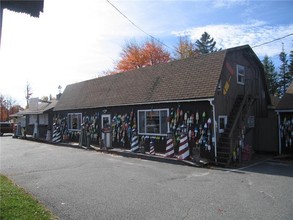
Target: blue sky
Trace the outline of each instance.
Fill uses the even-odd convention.
[[[103,71],[114,68],[114,62],[118,60],[121,49],[125,42],[132,40],[139,42],[143,41],[147,38],[146,34],[139,30],[120,14],[105,0],[45,0],[44,11],[39,18],[33,18],[28,15],[4,10],[2,30],[2,38],[0,54],[0,74],[5,78],[1,82],[0,93],[14,98],[18,104],[25,105],[25,88],[27,81],[32,86],[33,97],[54,96],[58,91],[58,84],[65,89],[66,85],[100,76]],[[172,0],[109,0],[133,22],[147,33],[157,38],[169,47],[168,51],[176,45],[179,35],[188,35],[194,41],[199,38],[205,30],[216,40],[217,46],[223,49],[247,44],[254,46],[288,35],[293,34],[293,1],[229,0],[200,1],[196,0],[185,1]],[[287,54],[293,47],[293,36],[258,47],[252,48],[261,60],[265,54],[269,55],[275,62],[277,69],[279,64],[277,59],[282,47],[282,41]]]

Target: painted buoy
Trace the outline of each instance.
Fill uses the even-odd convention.
[[[131,151],[134,152],[138,152],[139,148],[138,141],[138,137],[135,133],[134,131],[133,134],[131,141]]]
[[[61,132],[59,128],[55,128],[53,132],[52,142],[56,143],[60,143],[62,140]]]
[[[189,152],[188,140],[187,135],[181,135],[180,138],[179,153],[178,159],[184,160],[190,157],[188,156],[190,155]]]
[[[173,139],[171,138],[172,139],[168,139],[166,145],[166,150],[165,157],[172,158],[170,157],[174,157],[174,152]]]
[[[150,154],[155,155],[155,152],[154,143],[152,139],[150,142]]]

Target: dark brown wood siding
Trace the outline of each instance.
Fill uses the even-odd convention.
[[[257,125],[257,123],[262,123],[262,120],[256,120],[259,118],[264,118],[268,116],[268,112],[267,108],[269,103],[268,102],[267,92],[265,90],[265,83],[263,79],[263,70],[260,66],[258,61],[254,58],[248,52],[244,51],[232,51],[227,54],[219,81],[221,89],[217,90],[215,94],[216,118],[217,120],[219,115],[224,115],[229,116],[232,109],[236,100],[240,96],[244,96],[247,92],[254,100],[248,111],[247,117],[253,116],[255,124],[254,128],[245,128],[245,143],[251,146],[256,149],[261,149],[266,148],[261,146],[256,146],[261,143],[263,143],[259,140],[264,135],[259,135],[261,131],[255,132],[254,130],[264,125]],[[237,65],[242,65],[245,69],[245,80],[244,85],[237,83]],[[242,123],[246,127],[246,121]],[[227,82],[230,85],[227,88]],[[219,135],[216,137],[219,138]]]
[[[130,116],[131,112],[135,112],[136,122],[138,122],[137,114],[138,110],[161,109],[168,109],[170,115],[171,111],[176,111],[178,107],[183,113],[187,112],[189,116],[198,112],[200,116],[198,125],[193,125],[189,127],[193,131],[200,126],[203,128],[205,124],[210,117],[212,122],[212,107],[209,101],[189,101],[191,102],[169,103],[164,103],[150,104],[130,106],[108,107],[92,109],[83,109],[67,111],[56,111],[54,117],[66,120],[68,113],[82,113],[82,117],[88,117],[97,116],[98,122],[99,127],[97,131],[97,137],[91,142],[94,144],[99,144],[98,140],[101,135],[101,130],[100,126],[101,122],[101,114],[111,114],[111,121],[114,116],[121,115],[129,114]],[[155,150],[161,153],[165,153],[166,147],[166,140],[167,136],[154,136],[155,142]],[[201,148],[201,156],[206,158],[213,159],[214,157],[214,146],[209,150],[204,147]],[[121,142],[116,139],[112,142],[112,147],[117,148],[123,148],[130,149],[130,140],[127,137],[124,147]],[[190,152],[191,152],[196,143],[197,139],[195,138],[189,138],[189,142]],[[150,150],[149,149],[149,139],[146,139],[146,151]],[[75,134],[71,136],[73,137],[72,141],[79,141]],[[210,129],[211,135],[213,135],[213,124],[210,125],[212,126]],[[175,146],[175,152],[179,151],[178,150],[178,145]],[[139,135],[139,140],[146,137]],[[205,118],[202,117],[204,111],[205,113]],[[152,136],[148,136],[148,138]]]

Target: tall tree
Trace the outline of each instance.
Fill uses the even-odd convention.
[[[278,74],[277,71],[276,72],[274,64],[272,61],[267,55],[265,55],[263,61],[262,61],[264,68],[266,79],[267,79],[268,87],[270,94],[274,95],[275,96],[279,96]]]
[[[206,32],[204,32],[199,40],[196,41],[195,44],[202,55],[203,54],[210,53],[218,51],[218,50],[215,46],[216,44],[216,40],[215,42],[213,37],[212,39],[211,36]],[[220,50],[222,49],[218,49]]]
[[[150,41],[146,41],[142,49],[143,57],[145,64],[145,66],[151,66],[160,63],[165,63],[169,61],[170,61],[170,53],[166,50],[163,48],[162,44],[158,43],[157,43],[153,40],[148,40]]]
[[[25,96],[27,103],[26,109],[27,108],[29,107],[29,100],[32,94],[32,90],[30,85],[29,82],[27,82],[25,90]]]
[[[20,109],[21,110],[23,109],[18,105],[15,104],[16,102],[12,97],[1,94],[0,95],[0,121],[8,121],[9,119],[9,115],[17,113]]]
[[[187,36],[180,36],[179,39],[177,46],[175,46],[175,50],[174,57],[176,59],[182,59],[190,57],[197,57],[200,53],[195,44],[191,42],[190,38]]]
[[[281,95],[284,95],[286,91],[286,90],[290,84],[290,83],[292,80],[292,76],[290,76],[290,72],[288,70],[288,62],[287,55],[284,50],[284,44],[282,47],[282,51],[279,55],[279,58],[281,62],[281,64],[279,68],[280,70],[279,74],[281,91]]]
[[[6,98],[3,94],[0,94],[0,121],[6,121],[8,117],[9,113],[8,112]]]
[[[293,50],[290,51],[289,60],[289,65],[288,66],[289,74],[291,78],[291,83],[293,79]]]
[[[163,48],[161,44],[156,42],[153,40],[148,40],[143,43],[144,44],[139,45],[138,43],[134,42],[130,42],[125,45],[122,49],[121,55],[121,59],[118,62],[115,68],[115,71],[109,73],[111,73],[112,74],[140,68],[142,67],[154,65],[160,63],[168,62],[170,59],[170,53]]]

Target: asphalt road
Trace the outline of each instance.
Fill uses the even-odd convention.
[[[257,164],[253,166],[238,170],[227,170],[198,168],[180,165],[176,165],[99,153],[92,151],[51,145],[15,139],[6,136],[0,138],[1,144],[1,164],[0,172],[10,178],[37,198],[61,219],[267,219],[293,219],[293,164],[273,162],[269,161]]]

